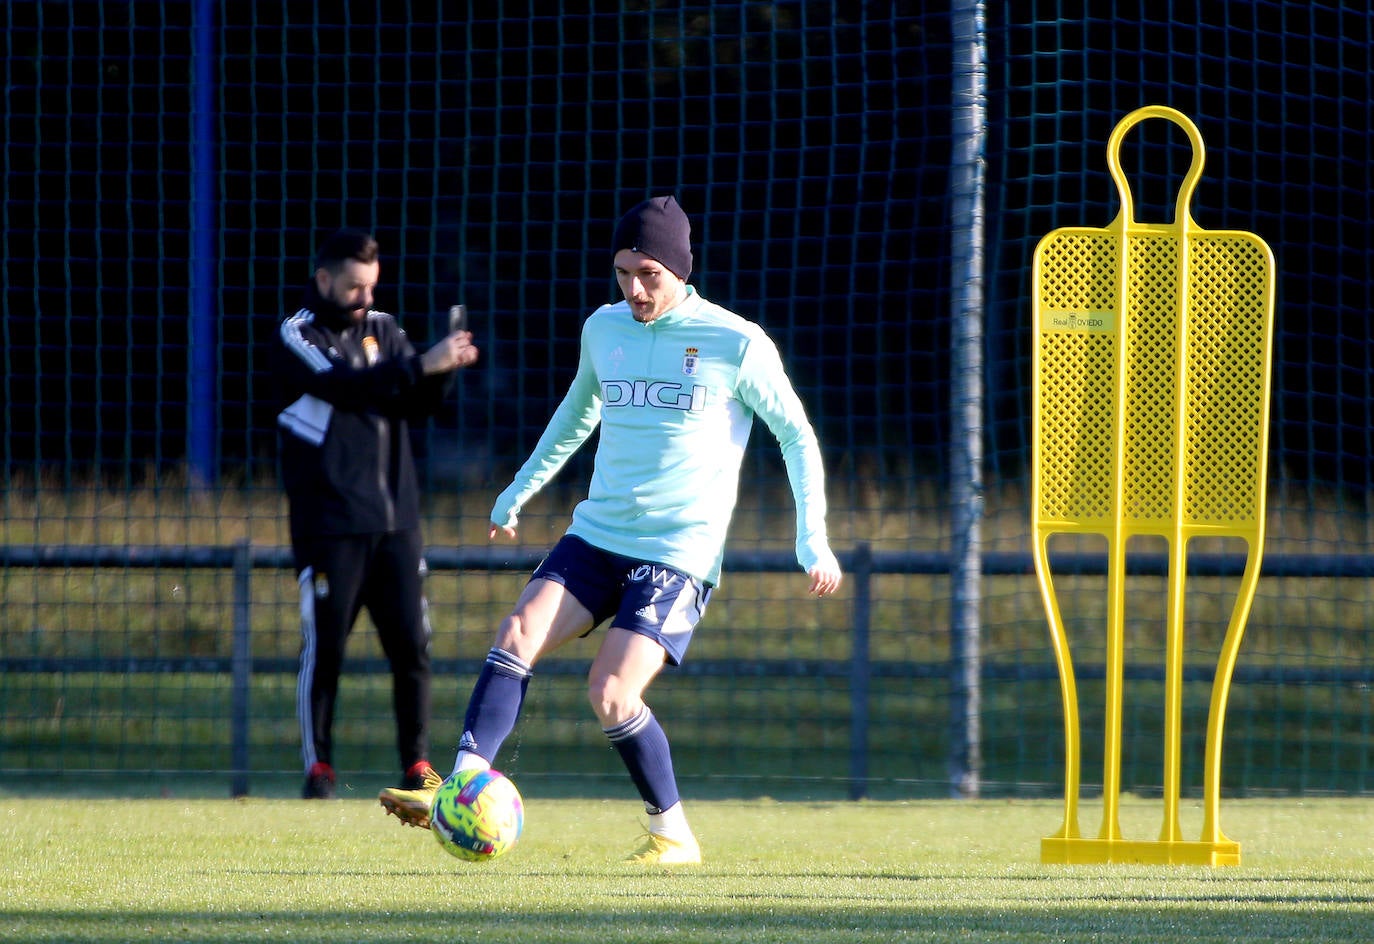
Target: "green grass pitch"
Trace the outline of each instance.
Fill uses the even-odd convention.
[[[0,794],[0,939],[9,942],[487,942],[780,942],[1149,942],[1344,942],[1368,940],[1374,924],[1374,799],[1235,800],[1222,803],[1223,827],[1243,850],[1239,867],[1052,866],[1039,864],[1039,838],[1057,829],[1062,804],[1048,801],[781,802],[770,800],[688,801],[707,861],[699,869],[645,869],[622,863],[642,829],[635,801],[527,798],[526,833],[511,854],[490,864],[466,864],[444,855],[427,832],[402,827],[370,800],[46,799]],[[1158,803],[1130,797],[1123,802],[1124,830],[1148,838]],[[1097,830],[1091,807],[1083,819],[1085,833]]]

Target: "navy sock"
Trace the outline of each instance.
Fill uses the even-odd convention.
[[[518,718],[532,673],[531,666],[505,650],[493,648],[489,652],[472,692],[464,719],[464,729],[458,750],[477,754],[493,763],[503,742],[513,729]]]
[[[604,732],[621,757],[650,814],[662,812],[678,802],[679,795],[672,763],[670,747],[665,732],[646,705],[635,717]]]

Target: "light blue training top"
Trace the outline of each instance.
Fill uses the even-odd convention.
[[[763,420],[780,445],[796,508],[796,554],[803,571],[825,562],[837,568],[826,534],[824,476],[817,438],[771,340],[759,326],[701,297],[689,284],[685,301],[646,325],[634,320],[625,301],[600,307],[584,322],[577,373],[529,458],[495,502],[490,519],[496,525],[515,528],[520,510],[556,473],[600,424],[600,435],[588,497],[576,506],[568,532],[606,551],[644,561],[661,563],[716,586],[719,582],[726,534],[736,501],[740,466],[755,414]]]

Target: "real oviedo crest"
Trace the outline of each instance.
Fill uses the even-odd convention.
[[[685,349],[682,370],[683,374],[687,376],[693,376],[697,374],[698,370],[698,348],[694,347],[689,347]]]

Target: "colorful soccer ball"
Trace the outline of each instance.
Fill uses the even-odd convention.
[[[461,770],[446,779],[439,789],[432,803],[430,829],[440,846],[455,857],[468,861],[489,861],[509,851],[521,835],[524,819],[522,798],[512,781],[496,770]]]

